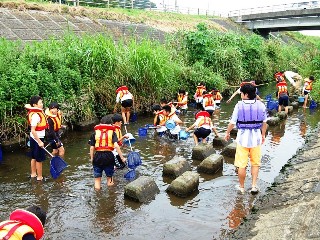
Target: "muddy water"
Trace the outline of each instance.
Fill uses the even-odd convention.
[[[67,135],[64,140],[66,151],[65,159],[69,165],[60,178],[55,181],[49,178],[49,159],[44,163],[44,175],[48,177],[47,182],[40,183],[28,180],[29,170],[29,159],[25,155],[25,150],[4,154],[5,161],[0,167],[0,220],[6,219],[11,211],[17,208],[25,208],[31,204],[42,206],[48,213],[48,219],[45,228],[46,233],[44,239],[199,239],[224,239],[232,229],[236,228],[252,206],[256,198],[249,193],[239,196],[234,187],[237,183],[237,177],[234,172],[233,159],[225,158],[223,170],[214,175],[200,174],[199,190],[187,198],[179,198],[164,191],[172,180],[162,177],[162,165],[176,155],[181,155],[187,158],[191,164],[194,172],[199,162],[191,159],[192,148],[194,144],[192,137],[185,141],[173,142],[155,137],[153,131],[149,131],[146,137],[138,137],[138,128],[152,121],[152,116],[140,116],[137,123],[129,125],[128,129],[136,138],[135,149],[140,151],[144,164],[137,169],[137,176],[146,175],[155,179],[160,191],[153,201],[143,204],[137,203],[124,199],[124,187],[128,182],[123,177],[127,170],[118,170],[115,174],[115,186],[108,188],[104,185],[102,190],[98,192],[93,189],[93,181],[92,170],[89,160],[89,147],[87,143],[91,132],[72,132]],[[298,108],[287,120],[277,127],[270,128],[263,149],[262,165],[259,177],[259,184],[263,193],[277,175],[283,166],[288,160],[304,143],[306,134],[314,128],[320,117],[318,111],[312,112]],[[216,112],[214,119],[219,133],[223,136],[235,102],[228,105],[222,104],[221,110]],[[194,122],[193,116],[194,110],[190,108],[186,116],[181,117],[187,127]],[[246,188],[250,189],[250,178],[248,178]],[[218,153],[222,150],[216,149]],[[123,151],[128,152],[129,148]]]

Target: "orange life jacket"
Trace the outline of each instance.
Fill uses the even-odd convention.
[[[157,115],[159,116],[160,120],[159,126],[160,125],[164,126],[166,121],[169,120],[166,118],[168,117],[163,114],[164,112],[164,110],[162,110],[158,112]]]
[[[199,124],[198,127],[200,127],[204,125],[208,125],[211,126],[211,122],[212,122],[210,117],[205,117],[201,116],[201,119]]]
[[[114,145],[112,141],[112,137],[114,132],[115,132],[115,127],[111,125],[103,124],[99,124],[94,127],[95,133],[95,150],[98,151],[113,151],[114,149]]]
[[[121,140],[122,136],[121,127],[116,125],[112,125],[115,127],[115,131],[118,139],[118,141],[119,146],[122,146],[122,141],[119,141],[120,138]]]
[[[279,95],[280,94],[287,93],[287,83],[284,81],[277,83],[277,87]]]
[[[312,81],[309,80],[309,79],[304,82],[307,84],[305,88],[305,90],[310,91],[312,90]]]
[[[186,105],[188,101],[187,95],[183,95],[182,97],[179,93],[177,100],[179,101],[177,102],[182,102],[177,105],[180,106],[180,107]]]
[[[60,111],[57,112],[57,115],[53,115],[49,110],[48,108],[45,113],[46,113],[48,119],[51,118],[54,124],[54,131],[56,132],[60,130],[61,129],[62,121],[62,115]]]
[[[121,100],[123,96],[130,93],[128,90],[127,86],[122,86],[118,88],[117,88],[116,92],[117,94],[120,93],[120,98]]]
[[[196,96],[199,97],[203,95],[203,93],[206,89],[206,87],[204,86],[197,86],[196,92]]]
[[[214,99],[215,100],[221,100],[222,98],[222,96],[219,91],[217,91],[215,96]]]
[[[214,95],[210,94],[206,94],[203,96],[205,103],[205,107],[212,106],[214,106],[214,100],[212,96]]]
[[[31,121],[33,114],[38,114],[40,118],[40,122],[37,125],[35,129],[36,131],[40,131],[44,130],[48,128],[48,125],[46,117],[43,111],[43,110],[35,108],[30,108],[28,112],[28,123],[30,127],[31,125]]]

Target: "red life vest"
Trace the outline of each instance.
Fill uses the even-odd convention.
[[[279,94],[283,94],[286,93],[287,95],[287,83],[284,81],[277,83],[277,86],[276,84],[278,91]]]
[[[308,79],[308,80],[305,81],[306,85],[305,90],[310,91],[312,90],[312,81]]]
[[[199,124],[198,127],[200,127],[204,125],[209,125],[210,127],[212,122],[210,117],[207,117],[201,116],[201,119]]]
[[[54,131],[56,132],[60,130],[61,129],[62,121],[62,115],[60,111],[57,112],[57,115],[53,115],[48,108],[45,112],[45,115],[46,113],[48,119],[51,118],[54,124]]]
[[[211,94],[207,94],[203,95],[203,96],[205,103],[205,107],[212,106],[214,106],[214,102],[213,95]]]
[[[196,119],[202,116],[205,117],[209,117],[210,119],[210,114],[206,111],[200,111],[195,115],[195,119]]]
[[[204,94],[203,93],[206,89],[206,87],[204,86],[197,86],[196,92],[196,96],[199,97],[200,97]]]
[[[117,88],[116,92],[117,94],[120,93],[120,98],[121,100],[123,96],[130,93],[128,90],[128,87],[126,86],[122,86],[118,88]]]
[[[99,124],[94,127],[95,133],[95,150],[98,151],[113,151],[114,149],[114,145],[112,141],[112,137],[114,132],[115,132],[115,127],[111,125],[103,124]]]
[[[36,131],[40,131],[44,130],[48,128],[48,124],[44,113],[43,110],[35,108],[32,108],[28,109],[28,123],[30,127],[31,125],[31,121],[33,114],[38,114],[40,118],[40,122],[37,125],[35,129]]]
[[[217,91],[215,96],[214,100],[221,100],[222,98],[222,97],[219,91]]]
[[[122,136],[121,127],[116,125],[112,125],[115,127],[115,131],[118,138],[118,139],[118,145],[121,146],[123,145],[122,141],[119,141],[120,138],[121,140]]]
[[[180,94],[179,94],[177,99],[179,103],[180,101],[181,103],[177,104],[181,107],[187,105],[188,100],[187,95],[180,96]]]

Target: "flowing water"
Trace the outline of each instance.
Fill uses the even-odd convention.
[[[136,139],[134,149],[140,151],[143,163],[137,170],[137,176],[151,176],[155,181],[161,192],[153,200],[143,204],[124,199],[124,186],[129,183],[123,177],[127,170],[116,170],[115,175],[115,186],[107,188],[105,177],[102,191],[94,191],[93,186],[94,180],[92,174],[92,168],[89,162],[89,147],[88,142],[91,132],[69,132],[63,140],[66,151],[65,159],[70,165],[57,180],[50,179],[49,169],[49,157],[44,164],[44,175],[48,177],[47,181],[40,183],[28,179],[30,162],[29,158],[25,156],[26,151],[22,150],[4,154],[4,162],[0,167],[0,220],[7,219],[11,211],[17,208],[25,208],[32,204],[39,205],[48,212],[44,239],[185,239],[223,239],[240,224],[241,220],[249,211],[258,195],[254,196],[247,192],[243,196],[236,192],[237,177],[234,172],[233,159],[229,158],[224,159],[223,170],[213,175],[200,174],[199,190],[186,198],[179,198],[165,191],[172,180],[162,176],[162,170],[163,164],[178,155],[183,156],[191,163],[192,170],[196,172],[196,167],[200,162],[191,160],[192,148],[194,144],[192,137],[185,141],[171,142],[154,136],[153,130],[149,130],[146,137],[138,137],[138,128],[148,123],[152,123],[153,116],[139,116],[138,122],[128,125],[128,132],[132,133]],[[304,143],[306,134],[317,126],[320,116],[317,110],[313,112],[299,108],[285,121],[279,126],[270,128],[263,149],[262,164],[259,176],[259,184],[262,195],[285,164]],[[230,104],[222,104],[221,108],[214,117],[214,121],[219,133],[223,137],[236,100]],[[181,117],[186,126],[190,126],[194,121],[194,109],[190,108],[186,115]],[[250,174],[246,181],[246,189],[250,189]],[[267,88],[261,91],[263,96],[269,92]],[[127,148],[123,151],[127,153],[131,150]],[[222,149],[216,149],[218,154]],[[212,133],[210,139],[214,138]]]

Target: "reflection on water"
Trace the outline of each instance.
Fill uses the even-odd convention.
[[[143,204],[124,199],[124,186],[129,182],[122,177],[128,169],[119,170],[115,171],[115,184],[112,188],[107,187],[104,180],[101,191],[94,191],[93,182],[92,166],[89,162],[89,147],[87,143],[91,132],[71,132],[64,140],[66,151],[65,159],[69,166],[58,180],[52,180],[49,176],[49,160],[44,163],[43,172],[49,178],[45,183],[39,183],[28,179],[30,164],[24,150],[4,154],[4,162],[0,167],[0,181],[1,185],[0,200],[0,220],[6,219],[11,211],[17,208],[25,208],[32,204],[38,204],[48,211],[48,220],[45,227],[45,239],[151,239],[202,239],[223,238],[240,224],[241,220],[249,211],[253,204],[255,197],[248,193],[239,196],[234,187],[238,181],[234,171],[233,158],[224,158],[223,170],[213,175],[200,173],[199,189],[187,198],[182,198],[166,193],[166,189],[173,180],[162,176],[162,169],[164,164],[175,156],[182,156],[190,162],[193,172],[201,161],[195,161],[191,159],[194,142],[191,136],[187,141],[171,142],[165,139],[160,139],[154,135],[154,130],[149,130],[146,137],[138,137],[138,128],[153,121],[152,115],[139,118],[137,123],[128,125],[128,132],[132,133],[136,139],[133,149],[140,152],[143,164],[137,168],[137,177],[143,175],[153,177],[161,192],[150,202]],[[261,169],[259,175],[259,184],[263,192],[272,182],[282,167],[303,143],[305,135],[314,128],[319,120],[319,113],[306,110],[298,109],[278,126],[269,128],[265,144],[262,149],[263,153]],[[233,109],[234,104],[222,104],[221,109],[216,111],[213,120],[219,134],[223,136]],[[180,117],[185,123],[183,127],[190,126],[194,121],[194,110],[190,109],[185,116]],[[250,175],[249,174],[245,187],[247,191],[250,187]],[[127,147],[123,152],[128,153],[131,149]],[[222,149],[215,149],[218,154]],[[212,133],[208,138],[213,139]]]

